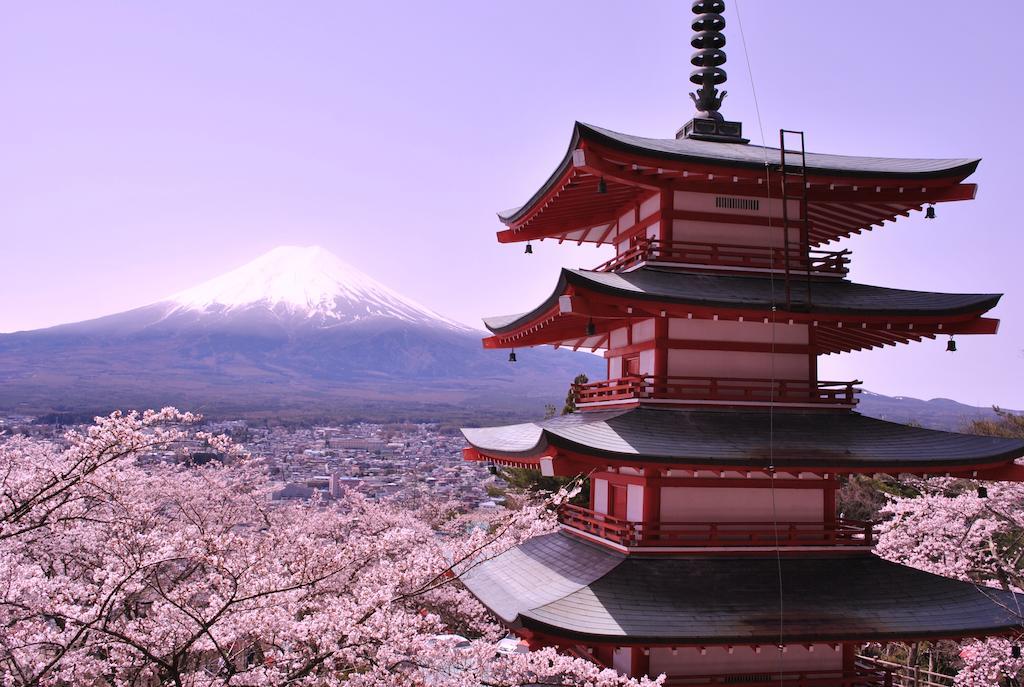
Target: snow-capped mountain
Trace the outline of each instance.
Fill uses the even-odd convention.
[[[165,300],[172,305],[166,316],[187,312],[222,316],[261,307],[279,314],[314,320],[323,325],[355,322],[369,318],[380,317],[411,323],[441,326],[456,330],[469,331],[467,327],[440,315],[411,299],[396,292],[320,247],[283,246],[274,249],[241,267],[203,283],[175,294]]]
[[[536,415],[546,402],[560,402],[572,377],[581,372],[594,376],[605,367],[603,361],[591,355],[544,349],[517,351],[519,363],[509,365],[506,352],[482,349],[481,332],[458,323],[385,286],[322,248],[281,247],[229,272],[150,305],[101,318],[39,330],[0,335],[0,408],[93,410],[170,404],[222,413],[254,411],[294,414],[324,413],[343,408],[416,407],[423,417],[452,415],[452,408],[528,408]]]

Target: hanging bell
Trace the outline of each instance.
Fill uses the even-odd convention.
[[[517,362],[516,354],[513,349],[509,354],[508,358],[508,362],[513,363]]]
[[[1021,647],[1014,643],[1011,647],[1011,657],[1017,659],[1021,658]]]
[[[926,209],[926,213],[925,215],[926,219],[936,219],[935,205],[929,205]]]
[[[532,245],[528,242],[526,245],[524,252],[526,254],[533,254],[533,250]]]
[[[592,319],[587,322],[586,328],[586,336],[592,336],[596,334],[596,327]]]
[[[977,486],[977,494],[978,498],[983,499],[987,499],[988,497],[987,487],[983,486]]]
[[[599,194],[603,194],[607,193],[607,185],[603,177],[599,179],[597,187],[597,191]]]
[[[946,350],[948,352],[956,352],[957,348],[956,343],[951,335],[947,343]]]

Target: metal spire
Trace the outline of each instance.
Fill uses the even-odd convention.
[[[722,14],[725,9],[725,0],[694,0],[691,9],[694,15],[691,26],[694,33],[690,43],[697,50],[691,56],[690,62],[695,68],[689,76],[689,81],[699,87],[689,94],[697,109],[696,116],[676,133],[676,137],[723,142],[746,143],[742,136],[742,123],[726,121],[719,111],[727,92],[716,88],[727,80],[726,71],[720,67],[726,62],[726,54],[722,49],[727,42],[723,33],[726,23]]]
[[[721,13],[725,10],[724,0],[695,0],[692,5],[692,11],[695,15],[691,25],[694,33],[690,44],[698,50],[691,55],[691,64],[697,68],[690,73],[690,82],[701,87],[690,94],[698,110],[698,117],[722,120],[722,116],[718,111],[728,92],[723,90],[720,95],[716,87],[726,82],[727,74],[721,67],[727,60],[726,54],[722,49],[727,41],[722,31],[727,23]]]

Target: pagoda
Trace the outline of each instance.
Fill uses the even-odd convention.
[[[819,380],[818,356],[946,337],[996,333],[998,321],[984,316],[1001,296],[910,291],[855,283],[846,278],[852,256],[832,243],[921,210],[933,218],[935,203],[973,199],[977,186],[964,182],[978,166],[978,159],[897,159],[808,153],[801,132],[781,131],[779,148],[750,145],[739,124],[722,118],[725,44],[722,0],[699,0],[693,4],[695,117],[670,139],[645,138],[576,123],[564,160],[527,203],[503,214],[499,242],[552,241],[614,245],[615,257],[591,270],[563,268],[550,297],[527,313],[487,319],[489,349],[547,345],[605,352],[608,378],[575,386],[576,412],[532,423],[464,430],[466,459],[531,469],[548,476],[589,475],[589,504],[563,506],[560,531],[536,538],[481,564],[464,578],[469,590],[532,647],[555,646],[632,676],[668,674],[669,684],[708,685],[729,682],[851,686],[883,683],[885,676],[856,660],[864,643],[982,637],[1019,631],[1013,596],[894,564],[873,555],[874,524],[844,518],[835,505],[839,478],[856,473],[961,477],[979,480],[1022,480],[1024,442],[936,431],[869,418],[856,412],[858,382]]]

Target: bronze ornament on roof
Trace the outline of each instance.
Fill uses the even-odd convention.
[[[747,139],[742,138],[742,123],[725,120],[719,110],[727,94],[725,90],[719,91],[717,87],[725,83],[728,74],[721,66],[728,60],[725,51],[726,38],[723,32],[726,22],[723,13],[725,9],[725,0],[694,0],[691,9],[695,16],[691,23],[693,34],[690,45],[697,49],[691,56],[690,62],[695,68],[689,76],[689,81],[699,87],[689,94],[697,109],[696,116],[677,132],[676,137],[723,142],[748,143]]]
[[[695,31],[690,44],[698,49],[691,57],[691,64],[698,68],[691,72],[689,79],[694,84],[700,86],[695,92],[691,92],[690,96],[697,108],[699,117],[721,120],[722,116],[718,111],[727,94],[723,89],[720,93],[716,87],[726,81],[727,73],[721,67],[727,60],[726,53],[721,49],[726,43],[726,39],[722,31],[727,23],[721,13],[725,10],[724,0],[695,0],[691,10],[697,15],[690,26]]]

